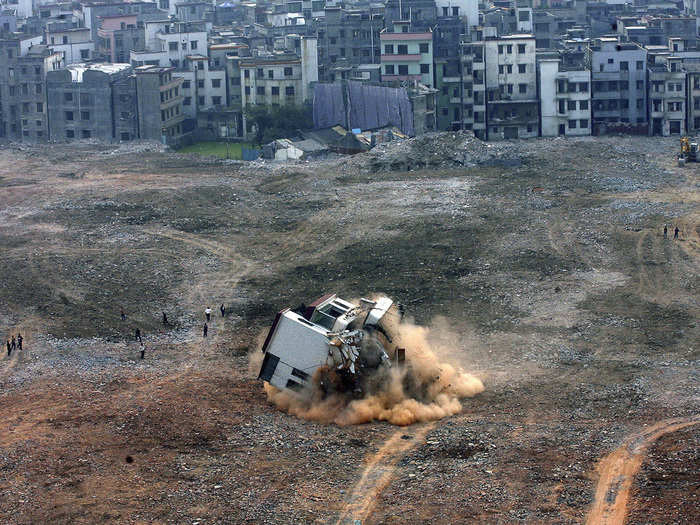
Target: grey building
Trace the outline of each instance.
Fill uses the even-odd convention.
[[[5,137],[11,140],[36,141],[45,141],[48,136],[45,79],[47,72],[62,67],[62,58],[60,54],[54,53],[44,46],[38,45],[31,46],[22,54],[24,46],[30,43],[17,38],[0,40],[0,137]]]
[[[65,69],[49,72],[46,79],[50,138],[57,141],[93,138],[108,142],[137,139],[136,91],[131,68],[129,64],[71,64]]]
[[[184,134],[182,123],[185,117],[182,105],[183,101],[182,88],[183,79],[172,75],[176,68],[147,65],[135,67],[139,135],[141,139],[157,140],[170,145],[176,145],[180,143]]]
[[[594,133],[604,133],[608,128],[621,129],[620,124],[631,125],[642,125],[647,123],[647,50],[635,43],[619,42],[617,38],[606,37],[593,40],[588,47],[586,61],[592,77],[592,116]]]

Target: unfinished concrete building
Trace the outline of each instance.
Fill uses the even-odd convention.
[[[135,68],[138,108],[139,135],[141,139],[155,140],[170,145],[177,145],[181,143],[184,133],[183,125],[184,115],[182,104],[183,100],[182,89],[183,78],[173,77],[174,68],[147,65]]]
[[[49,72],[47,76],[47,96],[49,108],[49,133],[51,140],[57,141],[83,139],[97,139],[107,142],[132,140],[138,136],[137,117],[134,107],[136,91],[131,66],[127,64],[72,64],[65,69]]]

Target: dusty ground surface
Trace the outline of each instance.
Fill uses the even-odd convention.
[[[700,239],[699,166],[675,167],[676,139],[620,138],[536,141],[466,146],[453,136],[443,140],[475,150],[444,163],[429,144],[399,148],[387,154],[284,166],[247,165],[154,151],[91,145],[4,148],[0,153],[0,333],[23,333],[26,349],[0,360],[0,518],[3,523],[353,523],[582,523],[592,511],[606,459],[647,428],[664,420],[691,421],[700,411],[698,300]],[[441,421],[399,429],[378,423],[342,428],[298,420],[271,407],[248,370],[248,357],[276,311],[330,291],[352,298],[381,291],[406,304],[409,314],[453,341],[452,359],[483,379],[486,392],[465,402],[462,413]],[[697,522],[697,506],[682,496],[698,479],[697,447],[700,425],[691,425],[646,442],[626,505],[628,521],[643,524],[648,516],[671,516],[674,523]],[[215,309],[208,340],[200,337],[204,306]],[[133,328],[143,332],[147,359],[139,361]],[[217,313],[221,302],[230,308],[225,318]],[[670,239],[662,238],[663,223],[670,224]],[[681,227],[680,239],[671,239],[674,225]],[[617,489],[603,493],[616,504]],[[173,326],[160,325],[163,310]]]

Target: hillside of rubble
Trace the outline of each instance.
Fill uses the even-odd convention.
[[[687,499],[698,477],[697,445],[700,434],[699,348],[700,164],[677,166],[677,138],[592,137],[482,143],[468,133],[439,133],[381,145],[364,154],[290,163],[229,161],[169,151],[155,144],[6,145],[0,152],[0,247],[0,329],[5,339],[22,332],[24,350],[0,354],[0,522],[9,523],[361,523],[598,523],[601,515],[611,523],[699,523],[700,510]],[[404,304],[408,315],[451,349],[444,358],[481,378],[486,391],[462,402],[462,412],[436,421],[398,428],[382,421],[341,427],[299,419],[271,405],[249,362],[278,311],[330,292],[351,299],[381,292]],[[207,339],[201,337],[206,306],[214,311]],[[145,359],[135,335],[137,327],[143,336]]]

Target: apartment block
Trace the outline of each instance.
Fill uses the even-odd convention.
[[[54,53],[45,46],[40,45],[26,46],[31,39],[12,38],[0,41],[0,137],[5,137],[11,140],[36,141],[45,141],[48,137],[48,128],[47,105],[45,81],[47,72],[62,68],[62,54]]]
[[[431,30],[423,32],[408,32],[409,22],[396,21],[391,32],[384,30],[380,33],[381,47],[382,81],[417,81],[429,87],[434,87],[433,74],[433,35]]]
[[[592,115],[594,126],[594,133],[604,133],[610,125],[621,124],[646,124],[647,120],[647,70],[647,50],[635,43],[619,42],[617,38],[605,37],[596,39],[589,44],[586,61],[592,76]]]
[[[132,106],[136,101],[136,87],[132,77],[132,67],[127,64],[106,64],[71,64],[65,69],[49,72],[46,79],[49,114],[49,133],[51,140],[57,141],[83,139],[97,139],[108,142],[137,139],[137,115]]]
[[[649,62],[647,67],[649,92],[649,134],[662,136],[677,135],[684,135],[686,131],[687,88],[686,73],[682,66],[682,61],[680,57],[670,57],[665,54],[648,54]]]
[[[147,65],[134,68],[136,80],[139,133],[140,138],[160,141],[167,144],[175,145],[181,142],[184,132],[182,123],[185,117],[182,106],[183,99],[182,90],[183,79],[173,76],[174,68]]]
[[[582,66],[572,66],[563,64],[561,58],[544,58],[537,61],[540,102],[541,126],[540,131],[541,136],[582,136],[591,134],[591,72]]]

